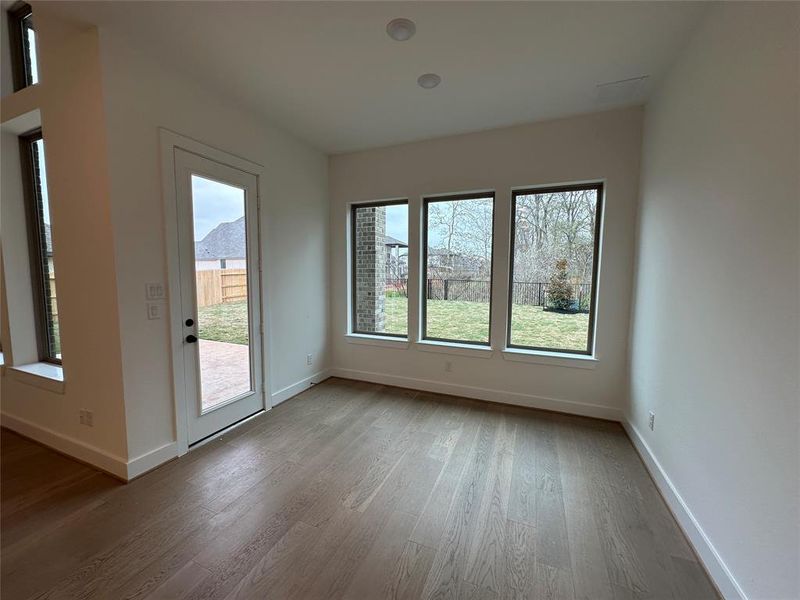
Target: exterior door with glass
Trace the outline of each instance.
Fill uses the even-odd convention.
[[[178,244],[182,322],[180,343],[183,349],[184,383],[187,415],[188,445],[193,444],[265,408],[261,354],[262,344],[257,177],[252,174],[181,149],[175,148],[175,179],[177,199]]]

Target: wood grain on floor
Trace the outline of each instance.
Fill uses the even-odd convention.
[[[7,431],[2,430],[2,598],[115,599],[391,598],[572,599],[637,598],[695,600],[718,597],[619,424],[343,380],[331,379],[176,460],[126,485]]]

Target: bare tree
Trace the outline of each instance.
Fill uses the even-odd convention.
[[[558,260],[567,260],[569,265],[568,278],[572,284],[585,283],[590,280],[594,256],[594,231],[596,215],[596,192],[592,190],[575,190],[563,192],[536,194],[517,197],[515,229],[515,261],[514,268],[516,281],[544,282],[549,280]]]

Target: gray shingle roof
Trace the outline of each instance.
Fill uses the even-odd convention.
[[[201,240],[195,243],[195,260],[242,259],[246,257],[245,216],[234,221],[219,224],[213,229]]]
[[[401,247],[405,248],[409,246],[405,243],[391,236],[385,235],[385,245],[395,247]]]

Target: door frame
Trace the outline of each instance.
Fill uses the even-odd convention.
[[[176,176],[175,151],[179,149],[248,173],[256,177],[257,195],[256,199],[258,262],[258,275],[261,305],[252,309],[260,312],[261,331],[260,340],[262,379],[261,405],[265,411],[271,408],[270,394],[272,377],[270,369],[271,361],[271,324],[269,304],[266,300],[268,291],[267,274],[263,261],[264,240],[262,210],[262,185],[266,170],[264,166],[163,128],[159,128],[161,172],[167,265],[167,303],[169,307],[169,342],[171,359],[170,372],[172,379],[174,414],[174,433],[177,444],[177,453],[179,457],[189,450],[187,404],[190,400],[186,396],[185,383],[187,369],[183,347],[183,313],[181,302],[180,262],[178,228],[178,194]],[[228,429],[224,429],[198,443],[201,444],[220,435]]]

